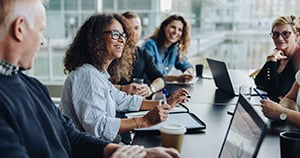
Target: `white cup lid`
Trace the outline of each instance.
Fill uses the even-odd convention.
[[[176,123],[171,123],[167,124],[162,125],[161,129],[160,127],[160,132],[171,134],[184,134],[186,131],[186,129],[184,125]]]

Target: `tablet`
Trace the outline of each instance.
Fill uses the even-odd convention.
[[[159,132],[160,127],[164,124],[167,123],[177,123],[182,124],[186,127],[187,131],[186,133],[194,133],[206,129],[206,124],[198,117],[195,114],[191,113],[183,112],[185,113],[170,113],[168,116],[167,120],[156,125],[150,127],[144,128],[140,128],[134,129],[134,132]]]

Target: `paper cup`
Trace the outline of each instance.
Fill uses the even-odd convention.
[[[182,144],[183,143],[184,133],[186,132],[186,128],[183,125],[175,123],[171,123],[169,124],[165,124],[160,128],[161,138],[161,145],[165,147],[172,147],[176,149],[180,152],[181,152]]]

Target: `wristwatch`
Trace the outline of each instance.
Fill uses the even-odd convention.
[[[152,93],[155,93],[156,91],[155,87],[151,85],[149,86]]]
[[[279,119],[282,121],[285,121],[287,118],[288,117],[287,114],[288,109],[286,110],[285,110],[279,115]]]

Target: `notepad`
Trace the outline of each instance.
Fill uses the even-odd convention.
[[[182,105],[178,105],[176,106],[169,111],[169,113],[177,113],[184,112],[188,112],[188,108],[186,106]],[[124,115],[129,118],[135,117],[139,117],[143,116],[150,111],[139,111],[137,112],[129,112]]]
[[[179,106],[174,107],[170,112],[167,119],[165,121],[150,127],[144,128],[139,128],[132,130],[135,132],[159,132],[160,127],[164,124],[167,123],[177,123],[182,124],[186,127],[187,131],[187,133],[192,133],[204,130],[205,128],[206,130],[206,125],[199,117],[192,113],[190,113],[186,106],[182,105],[177,105]],[[139,111],[141,112],[128,113],[125,115],[129,118],[134,117],[141,117],[145,115],[148,111]]]

